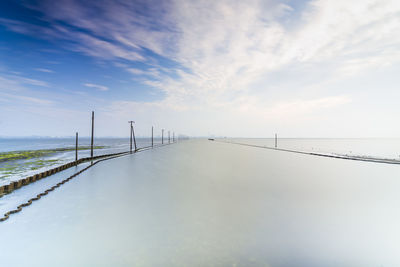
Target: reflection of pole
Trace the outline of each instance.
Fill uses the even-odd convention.
[[[277,148],[277,134],[275,134],[275,148]]]
[[[132,143],[133,129],[133,125],[131,125],[135,122],[133,121],[128,121],[128,124],[129,122],[131,127],[130,128],[130,153],[132,153]]]
[[[152,130],[151,135],[152,133],[151,138],[151,145],[153,148],[153,142],[154,144],[153,139],[153,127],[152,125]]]
[[[75,154],[75,161],[79,160],[78,159],[78,132],[76,132],[76,139]]]
[[[91,158],[93,158],[93,152],[94,136],[94,111],[92,111],[92,126],[91,141]]]
[[[163,139],[164,129],[162,129],[162,145],[163,143]]]
[[[170,143],[170,131],[168,131],[168,143]]]

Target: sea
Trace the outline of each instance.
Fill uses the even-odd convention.
[[[400,267],[400,165],[333,158],[239,145],[226,142],[248,143],[263,146],[274,146],[274,139],[223,139],[191,139],[100,162],[15,214],[0,224],[2,266],[146,266],[203,266],[334,267]],[[326,153],[356,154],[374,157],[398,158],[399,141],[395,139],[278,139],[278,147],[291,149],[320,151]],[[76,166],[0,197],[0,214],[7,212],[80,170],[84,166]],[[117,141],[105,140],[103,144],[118,145]],[[126,149],[129,143],[121,140],[122,149]]]
[[[392,138],[343,138],[339,139],[327,138],[277,138],[277,148],[296,150],[296,151],[320,153],[333,155],[346,156],[367,157],[400,160],[400,139]],[[41,157],[33,159],[19,160],[11,162],[0,162],[0,186],[11,182],[75,160],[75,151],[64,151],[53,153],[45,157]],[[75,138],[46,138],[0,138],[0,153],[16,151],[31,151],[47,149],[75,148]],[[94,150],[94,156],[127,151],[130,149],[130,142],[129,138],[94,138],[94,146],[102,146],[103,148]],[[218,141],[223,141],[269,147],[275,147],[275,138],[217,138]],[[151,138],[136,138],[137,148],[151,146]],[[91,142],[90,138],[79,138],[79,146],[84,146],[89,147]],[[78,158],[90,157],[90,150],[78,150]],[[162,139],[158,137],[153,140],[155,145],[162,143]],[[168,139],[164,138],[163,142],[168,144]],[[36,164],[38,159],[40,164]]]

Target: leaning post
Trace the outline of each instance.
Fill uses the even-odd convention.
[[[134,150],[136,153],[137,149],[136,141],[135,137],[134,128],[135,127],[131,126],[132,127],[132,131],[134,143],[134,146],[135,150]]]
[[[130,153],[132,153],[132,143],[133,129],[133,125],[134,121],[128,121],[128,124],[129,122],[131,127],[130,128]]]
[[[78,157],[78,132],[76,132],[76,139],[75,154],[75,159],[77,165]]]
[[[91,140],[91,158],[93,158],[93,152],[94,136],[94,111],[92,111],[92,125]]]

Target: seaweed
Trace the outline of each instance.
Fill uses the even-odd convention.
[[[7,177],[15,175],[21,175],[27,172],[32,171],[38,170],[44,168],[63,163],[66,159],[57,159],[50,157],[55,155],[57,153],[76,150],[72,147],[66,148],[47,149],[37,150],[17,151],[5,152],[0,153],[0,180],[6,179]],[[90,146],[82,146],[77,149],[80,150],[86,150],[90,149]],[[105,146],[95,146],[94,149],[100,149],[105,148]]]
[[[1,152],[0,155],[0,163],[5,162],[19,160],[33,159],[34,158],[50,156],[56,153],[69,151],[73,151],[76,149],[72,147],[68,148],[44,149],[42,150],[33,150],[19,151]],[[88,146],[82,146],[77,148],[79,149],[77,150],[87,150],[91,148]],[[94,149],[100,149],[105,148],[105,146],[95,146]]]

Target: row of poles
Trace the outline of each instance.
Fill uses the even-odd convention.
[[[130,153],[134,152],[133,151],[132,142],[133,141],[135,152],[137,151],[137,146],[136,141],[133,124],[136,123],[133,121],[128,121],[129,124],[130,122]],[[94,111],[92,111],[91,130],[91,150],[90,157],[93,158],[94,142]],[[75,159],[77,162],[78,158],[78,132],[76,132],[76,136],[75,155]],[[152,125],[151,132],[151,147],[154,147],[154,128]],[[164,129],[162,129],[161,139],[161,143],[164,144]],[[168,143],[170,143],[171,141],[170,131],[168,131]],[[175,141],[175,134],[173,131],[172,136],[172,142],[176,142]]]

